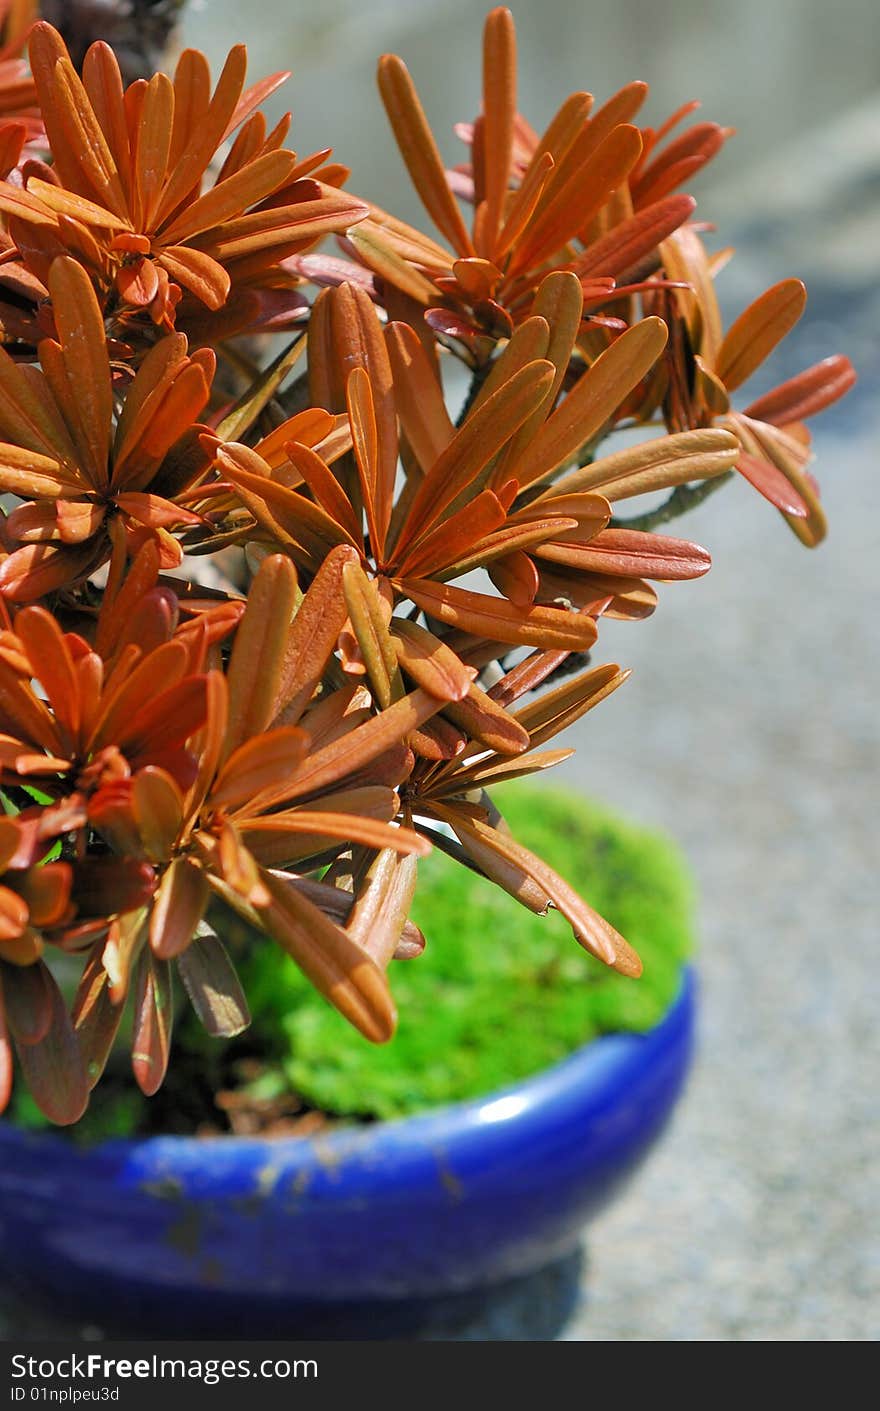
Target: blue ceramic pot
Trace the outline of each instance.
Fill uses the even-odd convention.
[[[444,1107],[406,1120],[345,1129],[317,1138],[274,1139],[161,1137],[112,1141],[82,1152],[57,1135],[29,1134],[0,1123],[0,1264],[5,1282],[65,1314],[123,1332],[254,1337],[315,1328],[315,1315],[366,1310],[374,1323],[382,1312],[515,1279],[563,1258],[576,1247],[584,1223],[615,1195],[660,1135],[683,1085],[693,1048],[694,980],[686,971],[679,996],[663,1021],[645,1036],[605,1036],[537,1076],[483,1099]]]

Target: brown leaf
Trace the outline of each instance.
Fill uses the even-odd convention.
[[[263,877],[272,901],[259,912],[263,925],[275,941],[292,957],[315,986],[345,1018],[372,1042],[386,1042],[392,1037],[396,1023],[396,1014],[384,974],[370,955],[301,893],[268,872]]]
[[[728,331],[719,349],[716,364],[716,371],[728,390],[734,390],[747,380],[799,320],[806,304],[806,288],[799,279],[785,279],[766,291],[741,314]]]
[[[234,751],[223,766],[210,795],[211,804],[235,808],[257,799],[263,790],[277,785],[280,778],[294,774],[307,752],[310,741],[306,732],[298,727],[287,726],[274,729],[247,740]]]
[[[530,753],[522,758],[483,761],[468,768],[458,768],[451,777],[455,788],[481,788],[527,776],[552,768],[573,756],[574,749],[559,749],[553,751]]]
[[[516,91],[516,39],[512,16],[507,8],[499,7],[491,11],[485,22],[483,42],[483,92],[486,212],[485,236],[488,249],[492,248],[504,211],[509,182],[517,104]]]
[[[476,685],[472,683],[465,698],[450,703],[443,712],[472,739],[503,755],[518,755],[529,747],[529,737],[527,731],[495,701]]]
[[[493,641],[546,648],[559,647],[579,651],[587,650],[597,638],[596,625],[591,617],[545,606],[517,607],[504,599],[491,597],[446,584],[436,584],[426,580],[406,579],[399,583],[401,591],[430,616],[449,625]]]
[[[451,504],[470,487],[519,427],[544,402],[555,375],[553,364],[537,360],[517,372],[471,414],[421,482],[396,549],[397,556],[404,552],[415,538],[436,523]]]
[[[472,255],[476,253],[457,205],[448,184],[441,159],[408,71],[402,60],[392,55],[384,55],[379,63],[378,78],[380,92],[397,142],[413,183],[426,209],[438,228],[460,255]]]
[[[273,717],[297,592],[296,574],[290,560],[276,553],[264,560],[249,590],[247,608],[237,630],[227,674],[229,697],[226,752],[230,753],[246,740],[266,729]]]
[[[522,487],[543,479],[579,453],[614,415],[624,400],[655,363],[667,342],[667,328],[659,318],[648,318],[631,327],[611,344],[582,376],[545,424],[517,465],[508,468],[511,475],[515,475]]]
[[[586,543],[544,543],[533,550],[538,558],[564,564],[575,569],[631,577],[645,577],[669,581],[699,577],[711,568],[711,559],[707,551],[700,546],[686,541],[634,530],[605,529]]]
[[[418,689],[327,745],[311,754],[301,767],[293,786],[284,785],[279,794],[280,798],[292,799],[323,791],[329,786],[361,770],[393,747],[442,707],[435,696]]]
[[[516,719],[529,734],[531,748],[541,745],[572,724],[615,690],[628,678],[630,672],[614,664],[607,664],[589,670],[563,683],[516,712]]]
[[[160,862],[168,859],[177,840],[183,824],[183,796],[175,780],[165,771],[152,765],[137,772],[132,785],[132,810],[145,853],[151,861]]]
[[[394,618],[391,625],[398,660],[402,668],[420,687],[444,702],[460,700],[467,695],[476,672],[462,663],[459,657],[444,643],[426,629],[406,619]]]
[[[152,1096],[162,1084],[168,1064],[173,1016],[171,978],[170,967],[166,961],[156,959],[147,948],[139,956],[134,987],[134,1011],[132,1037],[132,1068],[139,1087],[148,1096]]]
[[[730,431],[719,428],[704,428],[660,437],[605,456],[565,476],[538,501],[546,511],[555,507],[555,496],[596,489],[600,490],[605,498],[612,502],[690,482],[706,480],[729,471],[735,463],[739,450],[739,440]]]
[[[40,1110],[52,1121],[60,1125],[68,1125],[78,1120],[87,1106],[89,1089],[82,1054],[60,991],[55,981],[47,972],[46,984],[50,995],[50,1021],[44,1034],[38,1041],[31,1043],[16,1042],[21,1071]]]
[[[390,705],[395,685],[400,689],[395,649],[389,632],[387,619],[390,615],[390,606],[386,610],[373,581],[367,577],[359,563],[351,562],[344,566],[342,572],[342,587],[350,622],[363,658],[376,699],[383,709]]]
[[[103,1072],[123,1016],[124,1005],[113,1003],[110,993],[110,979],[102,960],[103,940],[93,945],[77,989],[72,1012],[72,1020],[86,1069],[89,1087],[93,1088]]]
[[[565,917],[571,926],[577,941],[599,959],[624,974],[635,977],[641,973],[641,964],[636,954],[621,936],[601,917],[548,865],[506,834],[477,819],[466,819],[455,810],[443,810],[448,822],[459,839],[468,850],[477,841],[500,859],[519,869],[542,889],[552,903]]]
[[[195,938],[188,948],[177,960],[178,971],[186,992],[201,1023],[208,1033],[214,1037],[231,1038],[242,1032],[250,1023],[250,1015],[246,999],[234,967],[220,940],[214,934],[204,934]]]
[[[299,719],[311,698],[332,653],[347,616],[347,610],[342,589],[342,574],[346,564],[359,561],[353,547],[339,545],[327,555],[297,611],[290,629],[272,711],[274,718],[283,713],[285,723],[293,724]]]
[[[209,898],[209,888],[204,871],[188,858],[181,856],[174,859],[165,870],[150,913],[149,936],[151,950],[159,959],[169,959],[181,955],[190,943],[204,914]]]
[[[856,381],[856,374],[849,359],[843,355],[835,355],[821,361],[757,399],[746,408],[746,415],[753,419],[780,425],[802,421],[822,410],[849,391]]]
[[[741,450],[736,462],[736,468],[751,485],[772,504],[783,513],[802,518],[808,514],[807,506],[786,475],[774,464],[763,456],[754,454]]]
[[[378,852],[356,892],[353,905],[346,924],[347,932],[375,961],[380,968],[386,968],[398,948],[416,887],[418,863],[415,856],[402,856],[394,850],[385,849]]]
[[[53,979],[47,967],[42,961],[33,964],[21,966],[7,965],[3,967],[2,983],[6,1017],[10,1032],[18,1045],[31,1045],[37,1043],[46,1035],[52,1021],[55,1002],[53,994]]]

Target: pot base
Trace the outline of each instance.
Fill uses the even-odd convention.
[[[434,1298],[309,1304],[281,1312],[277,1307],[253,1308],[245,1321],[216,1310],[213,1317],[204,1310],[184,1329],[152,1316],[109,1318],[106,1310],[88,1310],[81,1305],[62,1309],[54,1298],[51,1306],[31,1289],[24,1294],[24,1304],[5,1303],[0,1310],[0,1334],[30,1339],[123,1340],[152,1338],[167,1340],[209,1339],[311,1341],[385,1341],[389,1340],[464,1341],[553,1341],[561,1334],[578,1305],[587,1266],[584,1248],[580,1246],[537,1271],[482,1288]]]
[[[390,1337],[404,1325],[429,1327],[435,1312],[462,1319],[501,1296],[529,1289],[529,1280],[570,1257],[588,1221],[608,1204],[636,1171],[667,1124],[689,1068],[694,1028],[694,979],[686,972],[677,998],[660,1024],[646,1034],[602,1037],[533,1079],[483,1098],[397,1122],[339,1131],[323,1139],[167,1138],[111,1142],[82,1152],[52,1134],[26,1134],[0,1123],[0,1253],[5,1287],[26,1298],[37,1294],[54,1314],[104,1328],[113,1318],[138,1335],[264,1337],[298,1331],[356,1325],[364,1337]]]

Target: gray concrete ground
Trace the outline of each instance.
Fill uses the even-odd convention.
[[[678,527],[713,551],[714,569],[701,583],[666,587],[652,623],[617,629],[614,653],[636,670],[614,701],[581,722],[573,778],[614,805],[668,828],[685,846],[701,890],[702,1029],[699,1061],[673,1130],[628,1194],[591,1232],[589,1282],[566,1337],[587,1340],[873,1340],[880,1328],[880,1229],[877,1218],[880,1131],[877,951],[880,633],[871,600],[880,540],[874,510],[878,437],[876,243],[865,236],[877,222],[880,110],[876,105],[833,128],[796,212],[774,197],[770,167],[758,168],[746,185],[763,188],[762,220],[738,231],[750,294],[788,273],[804,274],[812,293],[807,316],[780,360],[783,376],[832,351],[848,350],[862,375],[860,389],[817,424],[816,466],[830,520],[830,538],[815,552],[804,551],[774,512],[743,482],[724,490]],[[811,169],[804,142],[774,164],[780,173]],[[850,260],[825,260],[829,233]]]
[[[878,534],[867,508],[877,469],[868,428],[856,439],[823,435],[818,448],[833,528],[829,542],[808,559],[778,521],[744,486],[706,506],[687,531],[713,549],[716,567],[703,583],[666,591],[657,619],[618,650],[637,670],[615,701],[582,724],[576,776],[585,787],[632,814],[662,824],[680,839],[698,876],[701,893],[702,1030],[699,1058],[688,1093],[667,1139],[622,1201],[589,1233],[590,1268],[583,1303],[566,1336],[586,1340],[869,1340],[877,1334],[880,1255],[877,1219],[878,1122],[877,731],[878,633],[866,592]]]

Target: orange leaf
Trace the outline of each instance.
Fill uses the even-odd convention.
[[[592,645],[597,635],[595,621],[588,616],[544,606],[518,607],[504,599],[490,597],[446,584],[436,584],[425,580],[405,579],[399,583],[400,590],[428,614],[442,622],[491,641],[547,648],[557,646],[582,652]]]
[[[266,872],[263,879],[272,900],[259,911],[261,921],[268,933],[295,961],[320,992],[371,1042],[384,1042],[391,1038],[396,1024],[396,1015],[384,975],[371,956],[300,892]]]
[[[209,79],[204,56],[187,49],[181,57],[175,76],[175,120],[170,157],[172,170],[155,215],[157,226],[169,218],[200,181],[223,138],[242,92],[247,64],[245,45],[239,43],[230,51],[207,110],[202,109]]]
[[[599,275],[617,276],[627,271],[653,251],[688,219],[697,204],[691,196],[675,195],[645,207],[630,218],[616,225],[605,235],[590,244],[585,251],[574,259],[570,267],[582,280]]]
[[[500,7],[493,10],[486,19],[483,40],[484,150],[485,154],[486,234],[487,249],[492,249],[503,213],[509,183],[517,102],[516,95],[516,41],[513,20],[509,10]]]
[[[262,791],[278,784],[279,779],[294,774],[306,753],[310,742],[306,732],[296,727],[281,727],[249,738],[233,752],[222,768],[210,795],[211,804],[234,808],[253,802],[255,808],[259,806],[259,796]]]
[[[629,394],[656,362],[667,341],[667,326],[658,318],[648,318],[631,327],[611,344],[582,376],[541,429],[516,465],[507,468],[523,488],[545,478],[587,446],[615,413]]]
[[[479,841],[500,858],[519,868],[538,885],[570,924],[577,941],[599,959],[624,974],[635,977],[641,973],[641,964],[636,954],[621,936],[580,897],[554,870],[508,835],[476,819],[466,819],[458,811],[442,809],[441,814],[453,829],[466,849],[474,841]]]
[[[80,721],[78,681],[67,640],[51,613],[41,607],[26,607],[16,615],[15,629],[30,659],[33,675],[39,678],[63,735],[69,754],[76,751]]]
[[[188,946],[203,916],[208,903],[210,893],[205,873],[186,857],[177,857],[167,867],[154,900],[150,918],[149,938],[152,951],[159,958],[170,959],[180,955]]]
[[[131,155],[128,131],[125,115],[122,78],[117,60],[110,46],[101,40],[90,45],[83,60],[82,77],[91,105],[109,147],[124,193],[130,197]]]
[[[361,367],[354,367],[346,382],[346,401],[352,433],[353,449],[360,479],[361,491],[373,554],[381,562],[384,556],[385,537],[390,519],[392,487],[380,468],[378,434],[371,385],[367,372]]]
[[[134,151],[133,196],[138,217],[135,222],[137,229],[151,229],[154,213],[159,201],[167,172],[174,114],[174,89],[171,81],[164,73],[156,73],[148,81],[144,92]]]
[[[601,531],[587,543],[544,543],[534,550],[536,557],[563,564],[576,569],[626,577],[645,577],[671,581],[702,576],[711,566],[711,559],[706,550],[690,542],[639,531],[613,528]]]
[[[297,611],[290,629],[272,711],[273,719],[283,713],[285,723],[293,724],[300,718],[324,672],[346,618],[347,610],[342,590],[342,573],[346,564],[358,561],[353,548],[341,544],[327,555]]]
[[[180,215],[161,231],[162,246],[179,244],[238,216],[249,207],[257,204],[284,185],[295,164],[294,154],[284,150],[263,154],[231,176],[219,182],[202,196],[184,208]]]
[[[172,278],[192,293],[210,309],[215,310],[223,306],[228,296],[232,280],[226,270],[207,254],[193,248],[175,244],[162,250],[158,260]]]
[[[445,702],[463,699],[468,693],[476,673],[474,669],[463,664],[457,655],[445,644],[426,629],[406,619],[394,618],[391,625],[398,660],[404,671],[423,689]]]
[[[350,501],[345,494],[339,481],[320,456],[308,447],[292,442],[286,442],[286,453],[290,463],[299,473],[317,502],[346,532],[354,543],[362,538],[362,530]]]
[[[538,360],[518,371],[469,416],[442,454],[425,476],[415,497],[396,549],[398,558],[410,545],[414,539],[436,523],[446,509],[463,493],[469,489],[519,427],[544,402],[555,373],[552,364]]]
[[[137,1083],[146,1096],[152,1096],[162,1084],[169,1060],[173,1016],[170,968],[166,961],[155,958],[146,948],[138,958],[134,989],[134,1009],[132,1033],[132,1068]]]
[[[392,321],[386,328],[385,335],[394,376],[394,387],[397,407],[405,434],[423,471],[427,471],[446,449],[454,435],[454,427],[447,411],[440,384],[422,343],[414,329],[407,324]]]
[[[539,265],[564,246],[591,220],[634,167],[642,151],[642,137],[637,127],[621,123],[612,129],[595,149],[556,190],[554,184],[523,238],[511,264],[511,272]]]
[[[122,218],[127,218],[126,200],[112,154],[89,101],[87,93],[66,54],[56,62],[52,71],[53,111],[57,115],[63,135],[63,146],[72,156],[77,168],[73,182],[65,178],[64,184],[74,190],[82,190],[83,178],[102,204]],[[54,155],[55,139],[50,132],[50,140]]]
[[[399,575],[417,577],[433,575],[467,561],[474,546],[505,523],[506,515],[504,507],[496,494],[489,490],[485,490],[457,511],[451,514],[433,530],[417,538],[410,547],[397,568]],[[480,562],[484,561],[482,555],[477,555]]]
[[[264,560],[250,588],[246,610],[237,631],[227,672],[229,696],[226,751],[230,753],[245,741],[266,729],[272,717],[297,593],[296,573],[288,558],[277,554]]]
[[[735,390],[759,367],[800,318],[806,303],[806,288],[799,279],[785,279],[769,289],[749,306],[736,320],[724,338],[717,355],[716,368],[718,375],[729,391]]]
[[[88,450],[94,485],[107,484],[108,460],[113,407],[109,365],[103,319],[91,281],[82,266],[68,256],[54,260],[49,273],[49,287],[71,400],[64,410],[68,424],[79,427],[80,438]]]
[[[835,355],[821,361],[757,399],[745,411],[750,418],[779,425],[802,421],[822,410],[849,391],[856,381],[856,374],[849,359],[843,355]]]
[[[475,250],[447,181],[441,158],[406,66],[397,56],[386,55],[379,61],[378,80],[381,95],[397,142],[413,183],[426,209],[438,228],[460,255],[475,255]]]

